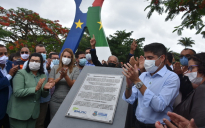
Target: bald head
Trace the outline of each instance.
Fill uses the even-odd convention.
[[[119,61],[117,57],[113,55],[111,56],[109,56],[108,60],[108,64],[111,63],[115,64],[117,66]]]
[[[30,54],[30,52],[28,48],[26,47],[22,47],[24,48],[21,48],[20,54]]]
[[[21,47],[21,51],[25,51],[30,52],[28,48],[27,47],[23,47],[22,49]]]
[[[188,55],[195,55],[196,53],[194,50],[190,49],[184,49],[183,51],[182,49],[181,55],[185,56]]]

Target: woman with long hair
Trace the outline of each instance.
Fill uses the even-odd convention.
[[[11,128],[35,128],[37,118],[39,117],[40,109],[40,97],[46,97],[49,93],[49,89],[50,89],[54,86],[54,82],[48,82],[44,79],[46,79],[46,75],[44,74],[43,63],[43,59],[41,55],[42,54],[34,53],[29,57],[27,68],[25,69],[19,70],[13,79],[13,92],[9,101],[7,109],[7,112],[9,116],[10,124]]]
[[[50,118],[52,121],[52,119],[63,101],[68,93],[70,89],[73,85],[79,74],[80,73],[78,68],[74,65],[74,55],[72,50],[68,48],[67,48],[61,53],[59,65],[55,65],[52,69],[49,76],[49,80],[47,81],[55,81],[55,90],[52,96],[50,103]]]

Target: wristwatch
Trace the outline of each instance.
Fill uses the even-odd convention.
[[[137,82],[135,86],[138,90],[139,89],[143,86],[143,82],[139,82],[138,83]]]

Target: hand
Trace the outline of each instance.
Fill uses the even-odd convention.
[[[51,61],[53,61],[49,58],[48,57],[46,65],[46,69],[50,69]]]
[[[90,41],[91,47],[93,49],[95,49],[95,46],[96,42],[94,34],[93,33],[93,37]]]
[[[134,69],[128,62],[127,65],[125,63],[123,68],[124,72],[122,72],[126,77],[132,81],[132,83],[136,83],[135,84],[140,81],[139,76],[139,74],[136,64],[134,65]]]
[[[10,69],[9,73],[11,76],[15,76],[14,75],[18,70],[19,65],[14,66],[14,64],[12,64],[12,68]]]
[[[155,127],[158,128],[167,128],[166,124],[164,127],[158,120],[155,124]]]
[[[137,69],[139,66],[138,56],[137,59],[136,57],[137,61],[135,60],[134,56],[132,56],[129,61],[129,62],[133,68],[136,63]]]
[[[60,74],[60,79],[64,78],[67,74],[68,68],[62,68],[60,72],[61,76]]]
[[[175,113],[169,112],[166,114],[169,116],[173,123],[177,125],[178,127],[179,128],[197,128],[196,123],[195,125],[194,119],[191,119],[190,121],[181,116]],[[163,120],[168,127],[171,128],[177,128],[174,126],[172,126],[174,125],[170,123],[167,119],[163,119]]]
[[[133,83],[130,79],[126,77],[127,86],[131,88]]]
[[[102,60],[102,64],[104,64],[105,63],[106,65],[106,61],[104,60]]]
[[[138,45],[137,46],[137,41],[134,40],[136,39],[134,39],[131,45],[130,50],[131,51],[133,51],[134,52],[136,49]],[[134,53],[130,53],[133,54],[134,54]]]
[[[141,71],[145,70],[144,67],[145,58],[142,56],[141,55],[138,61],[138,58],[136,58],[139,63],[139,68]]]
[[[43,89],[45,90],[50,89],[55,85],[54,79],[53,81],[47,82],[44,87]]]
[[[41,78],[37,84],[35,91],[41,90],[39,89],[43,86],[42,85],[44,82],[46,78],[42,78],[42,80]]]
[[[183,71],[182,70],[179,62],[176,62],[174,65],[174,72],[179,75],[179,74],[183,74]]]

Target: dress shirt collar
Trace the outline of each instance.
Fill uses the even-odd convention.
[[[164,67],[154,74],[152,77],[159,75],[159,76],[163,77],[167,71],[168,70],[166,66],[164,64]],[[152,76],[151,75],[148,71],[147,74],[146,75]]]

